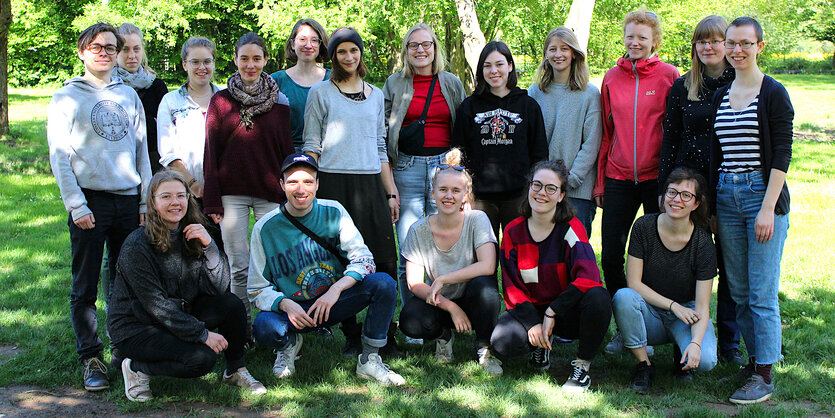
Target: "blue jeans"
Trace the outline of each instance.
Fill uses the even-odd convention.
[[[368,307],[363,329],[363,343],[373,347],[384,347],[387,340],[387,332],[393,316],[397,294],[395,281],[386,273],[374,273],[368,275],[363,279],[350,288],[342,292],[337,302],[331,308],[328,321],[323,322],[322,326],[333,326],[354,315]],[[258,343],[280,350],[284,349],[296,341],[296,333],[307,333],[316,330],[310,327],[298,329],[293,326],[285,312],[263,311],[257,315],[253,324],[253,335]],[[297,302],[306,311],[314,304],[315,299]]]
[[[592,200],[568,197],[569,200],[576,211],[576,216],[583,224],[586,230],[588,239],[590,239],[592,231],[592,224],[597,210],[597,206]]]
[[[671,311],[656,308],[648,304],[633,288],[621,288],[615,295],[613,301],[613,309],[616,322],[624,340],[624,346],[628,348],[637,348],[646,345],[657,345],[674,342],[684,351],[691,341],[691,326],[681,320]],[[701,358],[697,370],[702,371],[710,371],[717,363],[717,341],[712,323],[708,320],[706,331],[701,343]],[[681,305],[694,310],[695,300]]]
[[[736,319],[750,357],[755,357],[757,364],[773,364],[781,359],[781,324],[778,297],[781,259],[789,225],[788,215],[775,215],[773,237],[765,243],[758,243],[755,233],[755,219],[762,205],[766,188],[762,174],[758,172],[734,174],[720,173],[717,192],[718,235],[722,244],[722,252],[731,296],[736,303]]]
[[[409,229],[416,221],[425,216],[437,213],[437,206],[431,195],[431,180],[438,166],[441,162],[445,154],[434,156],[411,156],[399,152],[396,166],[393,171],[394,181],[400,196],[400,217],[395,224],[399,249],[402,247]],[[401,306],[414,295],[408,290],[405,274],[406,261],[401,255],[399,259],[398,278],[401,301]]]

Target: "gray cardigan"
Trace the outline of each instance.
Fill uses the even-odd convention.
[[[413,81],[412,77],[406,77],[403,70],[391,75],[387,80],[383,88],[387,135],[387,143],[389,159],[393,167],[396,163],[398,152],[399,132],[414,94]],[[454,127],[456,110],[466,96],[462,83],[458,77],[451,73],[442,71],[438,75],[441,91],[449,107],[451,116],[450,131]]]
[[[600,91],[589,83],[585,90],[572,90],[565,84],[551,84],[548,93],[540,91],[537,83],[528,88],[528,95],[536,100],[542,111],[549,148],[549,160],[562,159],[569,171],[567,197],[591,200],[597,172],[596,164],[602,136],[601,103]]]

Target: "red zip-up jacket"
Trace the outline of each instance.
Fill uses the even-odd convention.
[[[604,77],[601,90],[602,109],[604,121],[602,141],[598,157],[598,174],[593,195],[600,196],[604,194],[605,178],[638,182],[657,179],[667,97],[673,83],[679,76],[678,70],[673,66],[663,62],[656,56],[635,61],[620,57],[616,66],[609,70]]]

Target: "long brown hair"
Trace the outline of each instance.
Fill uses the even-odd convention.
[[[574,91],[586,89],[589,79],[589,70],[586,61],[586,54],[579,45],[579,41],[573,31],[569,27],[561,26],[550,31],[546,37],[542,50],[543,59],[537,71],[535,78],[539,89],[544,92],[547,92],[550,85],[554,82],[555,76],[554,71],[546,56],[548,48],[555,38],[560,40],[571,48],[573,53],[568,82],[569,89]]]
[[[565,195],[565,188],[568,184],[568,180],[569,172],[562,159],[558,160],[546,160],[535,164],[528,174],[528,184],[530,185],[536,173],[541,170],[549,170],[555,173],[558,177],[560,181],[560,188],[558,192],[564,195],[561,201],[557,203],[553,220],[555,224],[566,223],[576,216],[576,211]],[[526,195],[520,206],[520,214],[524,217],[529,219],[532,215],[532,209],[529,202],[528,195],[528,191],[526,191]]]
[[[696,47],[696,43],[703,39],[709,40],[715,36],[719,36],[724,40],[726,30],[728,26],[727,22],[723,17],[716,15],[710,15],[701,20],[695,28],[691,42],[691,58],[692,64],[691,68],[685,75],[685,86],[688,92],[687,99],[691,101],[700,101],[698,94],[704,86],[704,76],[705,66],[698,57]],[[726,67],[729,64],[725,60]]]
[[[145,221],[145,235],[150,245],[159,253],[166,253],[170,248],[170,230],[155,207],[156,193],[161,184],[172,181],[177,181],[181,183],[188,194],[188,204],[185,215],[180,221],[178,227],[180,231],[185,225],[198,224],[206,225],[205,219],[198,208],[197,203],[192,195],[188,193],[189,189],[187,183],[180,173],[172,170],[166,169],[155,174],[151,180],[146,197],[146,205],[147,211]],[[198,257],[203,254],[203,245],[198,239],[183,242],[184,253],[189,256]]]

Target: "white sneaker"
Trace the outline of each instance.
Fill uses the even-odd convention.
[[[145,402],[151,400],[153,397],[149,386],[150,376],[141,372],[131,370],[131,358],[124,358],[121,364],[122,371],[125,389],[125,394],[128,399],[135,402]]]
[[[225,371],[223,375],[223,381],[228,384],[249,389],[250,393],[254,395],[261,395],[266,394],[267,391],[263,384],[254,378],[249,372],[246,367],[241,367],[236,372],[231,375],[226,375]]]
[[[410,345],[422,345],[424,344],[424,340],[422,339],[405,336],[404,341],[405,344]]]
[[[447,364],[452,362],[454,357],[453,352],[454,333],[450,333],[450,340],[444,340],[440,338],[436,339],[435,342],[436,347],[435,350],[435,357],[438,362]]]
[[[361,360],[362,353],[358,357],[358,361],[356,370],[356,374],[360,377],[367,380],[375,380],[385,386],[400,386],[405,384],[405,380],[402,376],[391,370],[387,364],[383,363],[381,357],[375,353],[371,353],[368,357],[368,361],[363,364]]]
[[[618,331],[614,336],[610,342],[604,347],[604,352],[611,354],[618,353],[623,350],[624,344],[622,334]]]
[[[295,337],[297,339],[296,344],[290,346],[282,350],[277,352],[277,356],[273,368],[273,372],[277,378],[285,378],[291,376],[295,371],[295,363],[296,357],[303,343],[303,339],[301,335],[296,334]]]
[[[479,365],[488,373],[495,376],[501,375],[503,373],[502,364],[500,360],[493,356],[489,349],[484,347],[478,349],[477,353]]]

